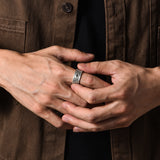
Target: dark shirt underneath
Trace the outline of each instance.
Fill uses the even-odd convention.
[[[94,53],[95,55],[95,60],[97,61],[101,61],[105,60],[105,26],[104,0],[79,0],[79,6],[76,33],[74,47],[84,52]],[[94,133],[87,132],[89,133],[74,133],[70,130],[71,131],[67,131],[66,143],[65,160],[111,160],[110,145],[110,140],[109,131],[106,131]],[[72,66],[76,68],[76,63],[75,62]],[[103,77],[101,76],[101,78],[105,78]]]

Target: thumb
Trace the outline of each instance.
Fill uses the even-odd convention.
[[[76,49],[71,49],[58,46],[54,46],[44,49],[42,49],[39,53],[45,54],[45,53],[56,57],[57,58],[62,61],[70,61],[83,62],[87,62],[93,60],[94,56],[93,54],[90,54],[82,52]]]
[[[85,72],[92,74],[97,74],[108,75],[112,75],[114,74],[114,70],[115,66],[109,61],[105,61],[103,62],[99,62],[83,63],[79,63],[78,65],[78,69],[79,69]]]

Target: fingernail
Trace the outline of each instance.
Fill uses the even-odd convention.
[[[91,57],[95,57],[94,56],[93,54],[87,54],[87,56]]]
[[[78,127],[74,127],[73,130],[73,132],[79,132],[80,131]]]
[[[78,67],[82,67],[82,68],[86,67],[86,64],[82,63],[80,63],[79,62]]]
[[[63,116],[62,119],[64,122],[69,122],[69,118],[65,116]]]

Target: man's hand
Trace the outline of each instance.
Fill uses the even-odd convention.
[[[132,124],[135,120],[160,104],[160,97],[159,99],[160,91],[160,73],[159,69],[155,68],[153,69],[145,68],[127,63],[121,61],[113,60],[115,61],[98,62],[94,62],[86,64],[79,64],[78,67],[79,69],[91,74],[99,74],[111,76],[112,82],[113,84],[107,87],[102,88],[98,89],[90,89],[86,87],[79,85],[75,85],[75,84],[71,86],[75,93],[84,99],[90,104],[97,104],[95,108],[84,108],[80,107],[68,102],[64,102],[63,107],[68,113],[62,117],[63,121],[70,124],[74,126],[73,131],[78,132],[86,132],[93,131],[93,132],[113,129],[127,127]],[[100,103],[105,103],[101,106],[97,105]]]
[[[20,54],[16,52],[7,50],[0,50],[0,85],[4,88],[23,105],[30,110],[40,117],[44,119],[56,127],[63,127],[64,123],[59,116],[55,114],[54,110],[58,111],[64,114],[65,110],[61,106],[64,101],[68,101],[74,104],[82,106],[86,106],[86,101],[84,100],[74,93],[70,87],[75,70],[68,66],[63,64],[62,61],[69,61],[86,62],[92,60],[94,56],[90,54],[86,54],[74,49],[68,49],[56,46],[54,46],[36,52]],[[81,84],[89,87],[96,85],[97,88],[102,87],[107,84],[101,80],[92,76],[88,74],[84,74],[81,80]],[[94,81],[91,82],[92,78]]]

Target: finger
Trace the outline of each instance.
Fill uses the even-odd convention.
[[[62,121],[61,117],[56,114],[55,112],[50,109],[47,108],[49,107],[42,106],[39,104],[35,103],[35,105],[31,107],[33,108],[29,110],[31,110],[31,111],[35,113],[35,114],[48,122],[55,127],[58,128],[70,129],[73,128],[71,125],[67,124],[66,123]]]
[[[61,60],[66,61],[72,61],[83,62],[87,62],[93,60],[94,56],[93,54],[88,54],[80,51],[76,49],[71,49],[58,46],[51,46],[51,47],[43,49],[37,52],[44,55],[45,53],[56,57]]]
[[[56,116],[56,112],[55,114],[52,110],[48,109],[40,110],[42,109],[38,110],[40,111],[36,111],[37,115],[47,121],[54,126],[58,128],[60,128],[64,125],[62,121],[61,120],[61,116],[60,118],[57,114]]]
[[[91,123],[84,121],[80,119],[78,119],[72,116],[67,114],[68,115],[64,115],[62,118],[63,121],[73,126],[76,126],[73,129],[74,132],[96,132],[108,130],[113,129],[120,128],[124,126],[119,124],[121,124],[120,121],[121,123],[121,118],[115,118],[109,119],[100,123]]]
[[[83,120],[87,122],[94,123],[100,122],[111,118],[120,116],[121,112],[121,109],[117,107],[117,102],[112,103],[102,106],[97,106],[91,109],[87,108],[83,108],[78,106],[76,106],[73,104],[68,102],[64,102],[62,105],[62,106],[67,114],[68,114],[79,119]]]
[[[116,94],[116,89],[115,85],[111,85],[107,87],[104,88],[92,89],[82,86],[78,84],[72,84],[71,87],[74,92],[89,103],[90,104],[96,104],[105,102],[109,102],[117,99],[118,98]]]
[[[105,61],[103,62],[96,62],[86,63],[82,63],[78,64],[78,68],[83,71],[88,73],[95,74],[110,75],[114,74],[115,68],[117,67],[114,62],[115,61]]]
[[[64,100],[65,101],[67,101],[79,106],[85,107],[87,104],[87,102],[82,98],[72,91],[72,89],[66,85],[65,88],[63,87],[58,95],[57,93],[56,95],[57,97]]]
[[[73,127],[72,125],[71,127],[71,125],[64,122],[63,122],[61,118],[63,116],[59,116],[57,113],[57,110],[53,110],[48,108],[47,106],[45,109],[41,111],[40,109],[40,112],[36,112],[38,116],[42,118],[57,128],[70,129],[74,128]]]
[[[27,94],[21,90],[14,88],[14,89],[13,91],[11,86],[10,88],[10,92],[18,102],[19,102],[28,109],[38,116],[49,122],[49,123],[58,128],[65,127],[69,127],[68,125],[66,126],[66,124],[62,121],[61,117],[57,116],[56,114],[46,107],[41,105],[42,104],[37,103],[37,101],[31,96]],[[16,95],[14,94],[15,92],[16,94]]]
[[[41,113],[38,114],[38,116],[42,118],[57,128],[70,129],[74,128],[72,127],[74,126],[70,126],[72,125],[66,123],[62,121],[61,117],[60,117],[55,113],[51,110],[49,109],[47,109]]]
[[[49,87],[45,88],[45,92],[42,92],[41,90],[41,94],[39,94],[36,96],[34,96],[35,100],[39,103],[46,106],[51,106],[55,107],[55,105],[57,106],[60,105],[59,108],[59,110],[61,106],[60,104],[61,101],[58,100],[67,101],[68,101],[75,104],[80,106],[84,106],[85,107],[87,103],[87,102],[75,93],[73,91],[68,85],[63,83],[59,83],[58,85],[59,86],[55,88],[54,91],[51,92]],[[55,104],[54,103],[55,100]],[[57,105],[56,104],[57,103]]]
[[[64,106],[63,108],[62,105],[64,102],[65,101],[57,98],[53,98],[49,104],[47,106],[48,108],[53,109],[56,111],[54,112],[59,111],[56,113],[60,112],[62,114],[66,114],[67,113],[65,109],[64,110]]]
[[[110,84],[93,75],[91,75],[86,73],[82,73],[82,76],[80,80],[80,84],[81,84],[87,87],[92,88],[101,88],[109,86]],[[64,81],[68,83],[69,84],[71,84],[72,83],[75,72],[75,71],[76,70],[69,67],[65,67],[69,70],[66,71],[68,71],[66,75],[67,76],[63,76]]]
[[[81,78],[80,83],[81,84],[86,87],[88,87],[94,89],[106,87],[112,85],[95,76],[85,73],[83,73]]]
[[[75,126],[73,129],[74,132],[97,132],[101,131],[110,130],[124,128],[128,127],[133,123],[128,121],[128,117],[122,116],[124,117],[120,117],[108,119],[102,122],[96,124],[94,128],[86,128],[88,129],[81,127],[83,128]],[[80,123],[79,121],[78,123]]]
[[[42,106],[49,107],[47,108],[54,109],[58,114],[59,115],[64,114],[67,112],[63,109],[62,104],[64,101],[63,99],[59,99],[58,94],[57,96],[53,95],[55,96],[51,95],[48,95],[48,93],[44,93],[42,94],[42,93],[37,96],[34,96],[34,100],[39,104]],[[61,113],[58,113],[59,112]]]
[[[84,121],[76,118],[70,115],[67,114],[62,117],[62,121],[69,124],[73,126],[79,127],[84,129],[88,129],[95,128],[95,125]]]

